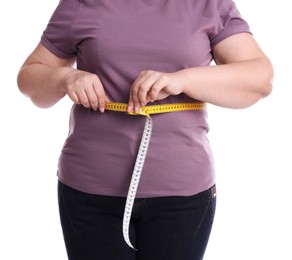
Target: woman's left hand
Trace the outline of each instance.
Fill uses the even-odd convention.
[[[152,102],[156,100],[160,100],[165,98],[171,95],[177,95],[183,92],[183,84],[181,78],[178,74],[178,72],[170,73],[164,73],[156,71],[146,70],[147,71],[142,71],[134,82],[131,88],[130,93],[128,105],[128,112],[133,110],[137,113],[141,107],[144,107],[148,102]]]

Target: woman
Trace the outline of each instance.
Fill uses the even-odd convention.
[[[232,109],[249,107],[271,92],[273,72],[272,65],[253,37],[246,21],[242,19],[234,3],[230,0],[215,0],[211,1],[191,0],[182,1],[168,0],[123,0],[119,1],[97,0],[61,0],[51,18],[38,45],[23,64],[18,76],[18,85],[23,94],[29,97],[38,107],[49,108],[67,95],[74,101],[70,118],[70,130],[59,159],[58,180],[59,208],[65,243],[69,259],[112,259],[193,260],[202,259],[207,245],[214,217],[216,200],[215,175],[212,154],[207,137],[208,127],[206,110],[184,111],[152,115],[153,129],[130,221],[130,239],[137,251],[130,248],[123,239],[122,226],[125,202],[146,118],[106,110],[109,101],[127,103],[127,111],[138,113],[141,108],[157,105],[204,102]],[[213,59],[217,65],[210,65]]]

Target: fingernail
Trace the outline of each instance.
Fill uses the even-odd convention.
[[[101,108],[99,109],[102,114],[105,110],[104,108],[103,108]]]
[[[137,107],[136,106],[134,110],[136,114],[139,113],[139,108]]]

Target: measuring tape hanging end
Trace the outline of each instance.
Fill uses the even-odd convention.
[[[142,172],[143,166],[146,158],[147,152],[151,137],[152,129],[153,125],[151,117],[147,117],[144,128],[135,164],[128,191],[123,219],[123,236],[125,241],[129,247],[135,249],[131,243],[130,238],[129,232],[130,226],[130,222],[133,208],[137,190]]]

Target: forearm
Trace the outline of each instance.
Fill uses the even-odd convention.
[[[17,80],[18,86],[20,90],[25,96],[29,97],[36,106],[43,108],[47,108],[52,106],[65,96],[65,90],[61,83],[61,79],[73,68],[67,67],[51,67],[46,65],[40,64],[29,64],[22,67],[18,75]]]
[[[268,59],[262,58],[261,59],[251,60],[221,65],[206,67],[199,67],[182,70],[178,72],[178,73],[183,80],[183,85],[184,93],[192,98],[196,99],[219,106],[229,108],[244,108],[250,106],[255,103],[260,99],[266,96],[271,92],[272,86],[273,69]]]

